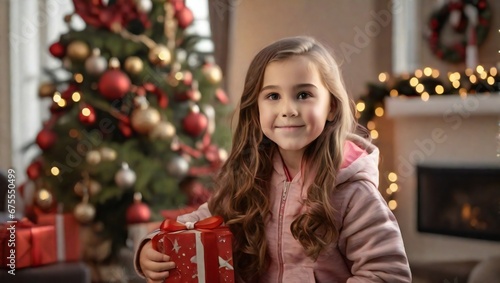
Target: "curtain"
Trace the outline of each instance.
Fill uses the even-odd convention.
[[[227,76],[228,64],[228,55],[230,46],[231,34],[232,18],[233,10],[240,1],[238,0],[208,0],[209,7],[210,29],[211,27],[212,38],[214,45],[214,54],[215,60],[221,69],[225,77]],[[228,83],[224,79],[222,87],[226,88]]]

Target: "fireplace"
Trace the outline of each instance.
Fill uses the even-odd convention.
[[[417,193],[418,197],[417,212],[417,226],[419,232],[439,234],[495,241],[500,241],[500,167],[483,167],[479,166],[473,167],[459,167],[436,165],[417,165]]]

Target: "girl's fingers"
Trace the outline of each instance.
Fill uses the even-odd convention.
[[[176,267],[174,262],[159,262],[151,261],[148,261],[144,262],[143,271],[159,272],[167,271]]]
[[[169,275],[169,271],[163,271],[165,272],[155,273],[152,272],[148,274],[145,274],[148,280],[146,281],[149,283],[162,283],[166,277],[167,278]]]
[[[151,248],[152,249],[147,249],[144,251],[145,255],[146,258],[152,261],[160,262],[164,262],[170,260],[170,257]]]

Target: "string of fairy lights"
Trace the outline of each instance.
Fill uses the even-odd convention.
[[[386,97],[396,98],[397,97],[410,97],[419,98],[425,102],[431,101],[433,96],[458,95],[465,100],[469,95],[484,94],[492,94],[497,95],[500,91],[500,75],[496,66],[486,67],[482,65],[478,65],[475,69],[468,68],[462,72],[446,72],[446,79],[441,79],[442,75],[439,70],[428,67],[421,69],[417,69],[413,74],[405,74],[397,76],[392,76],[386,72],[378,74],[378,83],[368,83],[368,93],[360,98],[356,104],[356,117],[360,123],[368,129],[371,139],[376,140],[379,138],[376,119],[385,116],[384,101]],[[389,207],[393,210],[397,208],[397,202],[395,196],[399,188],[397,183],[398,177],[395,172],[389,172],[385,177],[389,185],[385,191],[387,200]],[[499,118],[497,140],[497,156],[500,157],[500,120]]]

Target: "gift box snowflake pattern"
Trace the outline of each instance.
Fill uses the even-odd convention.
[[[163,222],[161,226],[161,232],[153,238],[153,247],[157,250],[170,256],[172,261],[176,262],[176,268],[170,271],[170,275],[164,282],[168,283],[193,282],[222,282],[229,283],[234,282],[234,273],[232,255],[232,235],[227,227],[221,226],[222,218],[218,217],[211,217],[196,223],[190,223],[182,224],[168,219]]]

